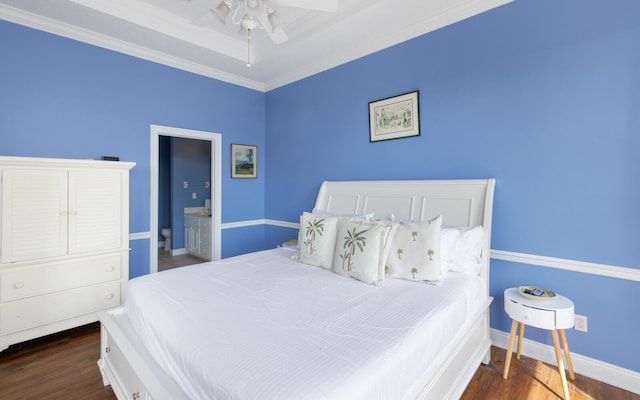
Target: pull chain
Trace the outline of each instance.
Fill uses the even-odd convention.
[[[246,66],[249,67],[251,67],[252,66],[251,61],[251,29],[248,29],[248,38],[247,57],[247,62]]]

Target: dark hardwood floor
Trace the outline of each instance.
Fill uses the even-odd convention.
[[[94,323],[10,347],[0,354],[0,400],[58,400],[75,399],[112,400],[116,399],[110,387],[104,387],[98,367],[100,337],[98,324]]]
[[[99,325],[95,323],[21,344],[12,346],[0,354],[0,399],[7,400],[89,399],[94,400],[114,400],[115,396],[109,387],[104,387],[101,376],[96,363],[99,357]],[[562,386],[556,367],[525,357],[511,362],[509,380],[503,380],[502,375],[505,353],[503,349],[492,347],[492,364],[480,367],[463,395],[461,400],[529,400],[551,400],[562,399]],[[640,400],[640,396],[576,374],[576,381],[568,381],[572,400],[592,399],[615,400]]]

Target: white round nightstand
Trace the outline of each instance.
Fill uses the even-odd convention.
[[[562,380],[565,399],[570,400],[561,349],[559,344],[558,335],[559,329],[569,372],[570,378],[575,380],[568,344],[566,338],[565,329],[574,327],[574,303],[566,297],[558,295],[548,298],[532,299],[521,294],[517,288],[509,288],[504,291],[504,305],[506,313],[513,319],[503,375],[503,379],[507,379],[511,360],[516,333],[519,327],[517,354],[516,358],[520,359],[521,348],[525,325],[551,330],[555,353],[559,371]]]

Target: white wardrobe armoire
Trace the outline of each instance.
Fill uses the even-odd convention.
[[[129,172],[136,164],[128,162],[11,157],[0,157],[0,351],[13,344],[92,322],[97,321],[96,312],[121,306],[124,301],[125,288],[129,275],[128,255],[129,251]]]

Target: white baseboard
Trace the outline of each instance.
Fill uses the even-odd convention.
[[[181,255],[188,254],[187,250],[185,248],[181,248],[179,249],[172,249],[170,250],[171,256],[176,256]],[[160,249],[164,247],[164,241],[160,241],[162,242],[158,242],[158,248]]]
[[[178,249],[173,249],[171,250],[171,254],[172,256],[176,256],[181,255],[188,254],[188,252],[185,248],[182,248]]]
[[[574,372],[588,377],[623,389],[640,395],[640,373],[636,372],[571,352],[571,356]],[[553,365],[557,365],[554,350],[552,346],[544,344],[524,338],[522,346],[522,354],[528,357]],[[507,350],[509,338],[509,333],[501,331],[495,329],[491,329],[491,338],[494,346]],[[569,341],[569,348],[571,351],[571,344]]]

